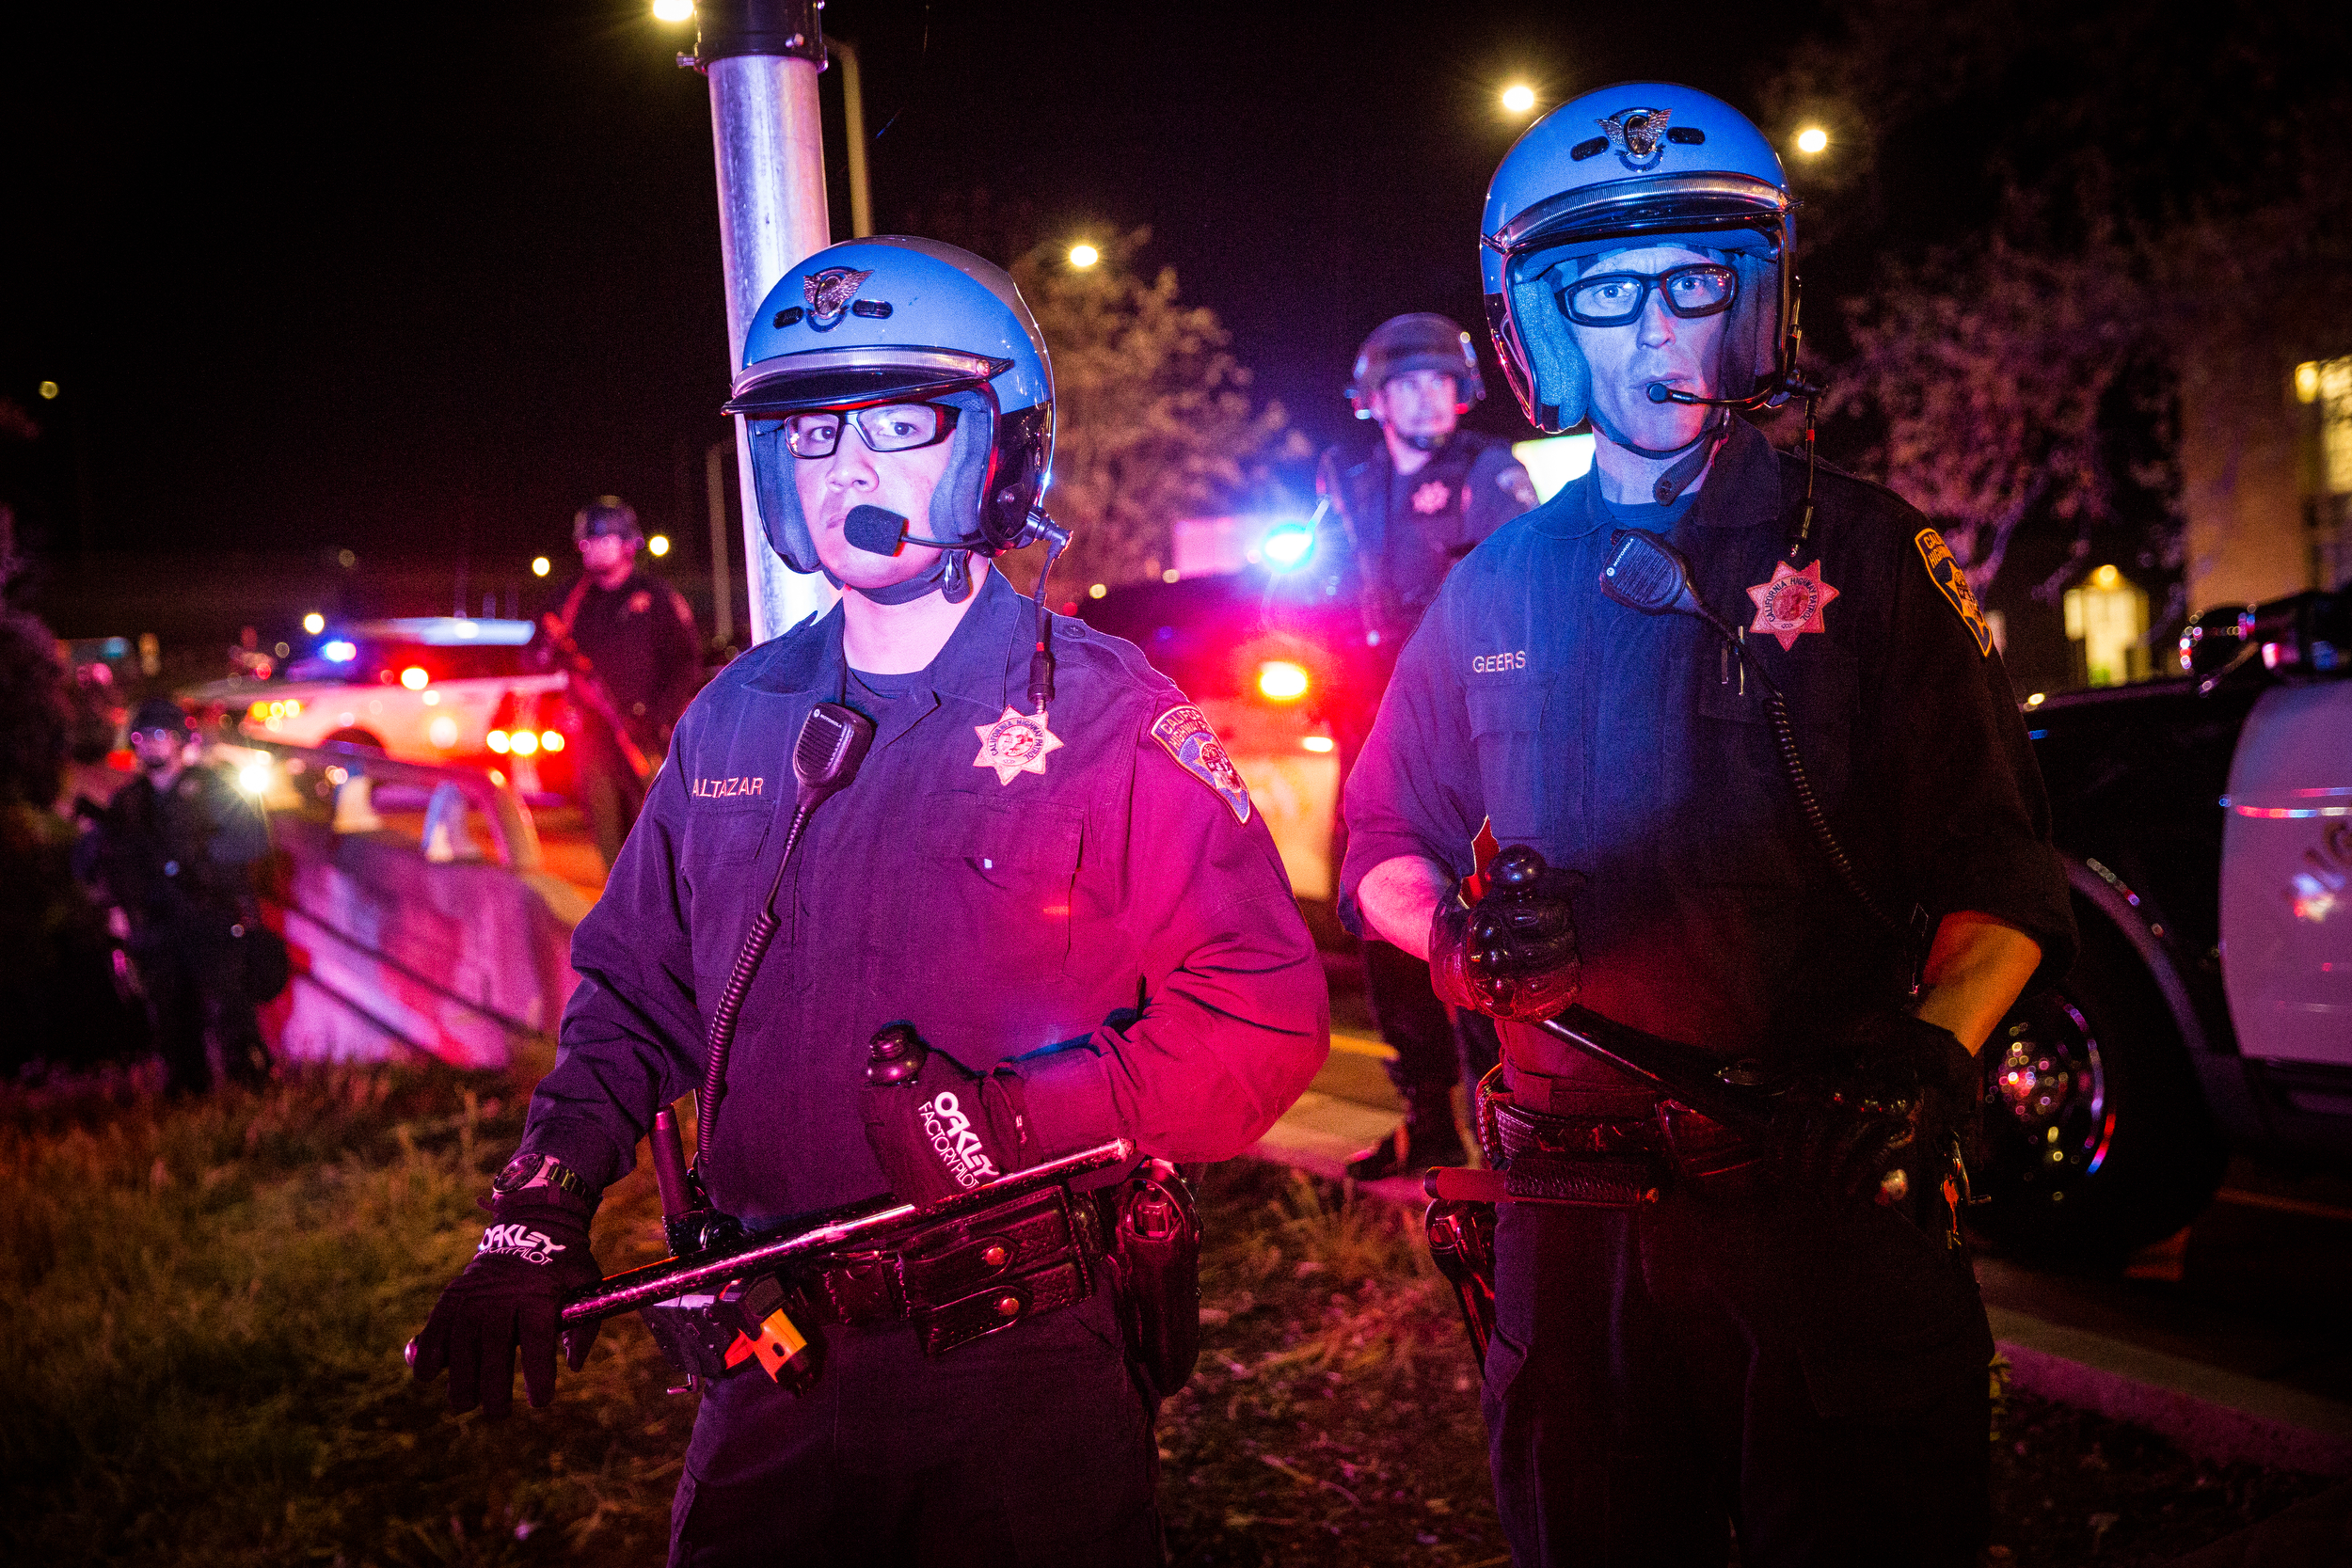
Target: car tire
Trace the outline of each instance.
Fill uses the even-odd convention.
[[[2184,1040],[2141,956],[2107,917],[2078,897],[2074,906],[2083,948],[2061,985],[2021,999],[1979,1053],[1985,1071],[1985,1159],[1974,1183],[1978,1203],[1967,1215],[1972,1229],[2001,1250],[2035,1261],[2106,1267],[2121,1263],[2133,1249],[2174,1234],[2201,1212],[2221,1182],[2227,1145],[2205,1106]]]
[[[324,737],[320,744],[330,747],[340,745],[379,755],[387,754],[384,743],[372,732],[358,727],[347,727],[331,732]]]

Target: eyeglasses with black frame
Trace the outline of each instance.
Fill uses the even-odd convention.
[[[833,456],[838,448],[845,426],[854,429],[868,450],[881,454],[921,449],[949,438],[956,427],[960,411],[952,405],[916,403],[884,404],[851,410],[819,410],[787,416],[781,421],[787,447],[800,460],[817,460]]]
[[[1641,316],[1654,289],[1669,311],[1681,319],[1701,319],[1728,310],[1737,299],[1739,281],[1735,269],[1716,262],[1696,262],[1674,267],[1654,275],[1627,272],[1596,273],[1577,279],[1554,274],[1553,290],[1562,312],[1579,325],[1600,327],[1629,325]]]

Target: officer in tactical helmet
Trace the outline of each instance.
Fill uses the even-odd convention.
[[[76,869],[102,897],[119,907],[127,927],[126,947],[145,993],[169,1093],[202,1093],[214,1081],[208,1041],[230,1080],[250,1085],[266,1081],[271,1057],[256,1021],[254,948],[277,940],[262,933],[251,866],[270,850],[266,821],[257,803],[238,790],[224,769],[199,761],[198,736],[177,702],[149,697],[133,714],[129,741],[139,769],[104,808],[85,807],[94,826],[76,847]]]
[[[2029,979],[2064,971],[2075,938],[2043,791],[1997,650],[1952,554],[1915,511],[1889,492],[1772,447],[1740,416],[1811,391],[1797,378],[1793,204],[1772,146],[1733,108],[1686,87],[1637,82],[1575,99],[1526,133],[1493,176],[1481,241],[1488,316],[1511,386],[1538,429],[1595,431],[1595,469],[1499,532],[1450,576],[1404,656],[1351,785],[1343,913],[1431,962],[1439,996],[1500,1019],[1503,1066],[1481,1101],[1478,1128],[1510,1196],[1493,1221],[1494,1307],[1483,1396],[1502,1520],[1519,1564],[1724,1563],[1732,1532],[1743,1564],[1976,1563],[1987,1531],[1988,1326],[1956,1224],[1982,1077],[1975,1055]],[[1659,1036],[1724,1068],[1669,1079],[1723,1121],[1542,1027],[1563,1014]]]
[[[711,1205],[755,1232],[879,1197],[922,1204],[1122,1136],[1162,1161],[1226,1159],[1250,1145],[1304,1089],[1327,1052],[1327,999],[1318,959],[1264,823],[1205,720],[1132,645],[1049,613],[1010,587],[992,558],[1037,540],[1067,540],[1041,510],[1052,458],[1053,392],[1046,347],[1009,276],[973,254],[921,239],[881,237],[831,246],[788,272],[758,310],[730,409],[747,415],[762,526],[785,561],[841,586],[838,605],[729,664],[691,705],[602,898],[580,927],[558,1064],[537,1087],[519,1151],[496,1184],[496,1223],[416,1342],[418,1375],[450,1370],[454,1405],[507,1409],[516,1347],[534,1404],[550,1397],[559,1299],[595,1278],[589,1217],[662,1107],[702,1085],[696,1173]],[[707,1383],[674,1513],[673,1562],[1159,1563],[1152,1415],[1190,1364],[1155,1355],[1139,1324],[1198,1311],[1197,1289],[1143,1299],[1148,1271],[1109,1261],[1098,1198],[1082,1192],[1026,1216],[983,1208],[810,1269],[787,1305],[818,1366],[794,1390],[753,1364]],[[795,781],[809,755],[850,757],[804,815]],[[802,742],[871,726],[863,754]]]
[[[673,586],[636,568],[644,538],[635,510],[618,497],[602,496],[578,511],[572,532],[583,567],[556,610],[546,618],[545,633],[570,664],[577,706],[582,708],[584,751],[577,762],[586,806],[606,866],[612,866],[642,803],[652,763],[659,763],[675,724],[701,680],[700,649],[691,609]]]
[[[1324,528],[1315,574],[1327,593],[1354,598],[1360,610],[1366,645],[1353,660],[1348,705],[1332,720],[1342,779],[1352,768],[1399,654],[1454,565],[1502,524],[1536,504],[1532,481],[1504,440],[1459,428],[1460,417],[1486,396],[1477,356],[1469,335],[1443,315],[1423,312],[1396,316],[1375,329],[1357,354],[1347,392],[1358,418],[1375,422],[1382,439],[1369,452],[1351,454],[1335,445],[1319,461],[1316,484],[1334,527]],[[1495,1063],[1498,1050],[1490,1020],[1447,1008],[1431,990],[1426,963],[1389,943],[1370,938],[1362,944],[1366,997],[1383,1038],[1397,1053],[1386,1068],[1407,1111],[1395,1132],[1348,1162],[1349,1176],[1372,1180],[1462,1161],[1466,1155],[1451,1101],[1456,1081],[1474,1083]]]

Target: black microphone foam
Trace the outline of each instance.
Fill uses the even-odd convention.
[[[852,546],[866,552],[884,556],[894,556],[898,552],[909,520],[901,515],[878,506],[863,504],[850,510],[845,520],[844,535]]]
[[[1674,393],[1663,383],[1654,382],[1649,384],[1646,389],[1648,400],[1655,404],[1663,404],[1672,399]]]

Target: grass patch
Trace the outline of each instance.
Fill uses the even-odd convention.
[[[585,1374],[563,1380],[552,1419],[450,1419],[441,1388],[415,1389],[400,1353],[478,1237],[477,1197],[519,1134],[527,1083],[429,1069],[373,1067],[294,1073],[262,1092],[169,1104],[115,1083],[14,1092],[0,1134],[0,1266],[9,1333],[0,1338],[0,1556],[13,1561],[407,1564],[658,1560],[691,1406],[664,1397],[666,1371],[641,1329],[606,1333]],[[611,1268],[655,1255],[650,1185],[634,1177],[608,1200],[596,1227],[599,1258]]]
[[[474,1244],[483,1217],[474,1202],[517,1138],[530,1078],[399,1065],[302,1071],[254,1093],[167,1104],[119,1077],[0,1095],[0,1561],[50,1563],[638,1564],[660,1560],[694,1402],[664,1395],[672,1375],[633,1319],[609,1327],[583,1375],[560,1377],[555,1408],[497,1423],[447,1416],[443,1386],[416,1389],[399,1352]],[[1185,1568],[1310,1563],[1499,1565],[1507,1560],[1491,1503],[1473,1368],[1448,1294],[1425,1259],[1415,1216],[1273,1167],[1239,1161],[1206,1171],[1205,1353],[1194,1383],[1163,1408],[1161,1496],[1174,1561]],[[1996,1535],[2014,1562],[2156,1562],[2242,1528],[2328,1483],[2255,1468],[2201,1466],[2148,1433],[2011,1393],[1995,1447]],[[609,1194],[595,1227],[597,1257],[609,1271],[658,1257],[658,1202],[643,1167]]]

